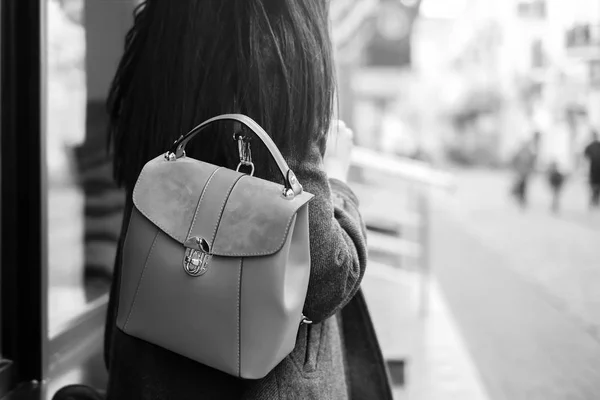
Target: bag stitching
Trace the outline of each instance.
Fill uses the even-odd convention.
[[[276,253],[281,250],[286,240],[289,233],[289,229],[293,218],[298,212],[300,208],[308,204],[308,202],[313,199],[311,198],[298,207],[289,219],[281,242],[274,250],[268,250],[256,253],[226,253],[228,254],[214,252],[212,255],[231,257],[247,257],[269,255]],[[136,205],[136,209],[150,221],[167,234],[177,240],[181,241],[178,236],[155,221],[144,211],[137,206],[135,198],[138,185],[142,180],[142,178],[147,169],[145,167],[141,173],[137,183],[134,189],[133,196],[134,204]],[[213,241],[210,242],[212,247],[216,235],[216,229],[213,237]],[[247,175],[242,175],[234,184],[240,179]],[[217,170],[222,168],[218,167]]]
[[[238,280],[238,305],[237,303],[238,321],[237,331],[238,337],[238,377],[242,378],[241,377],[241,284],[242,278],[243,262],[243,258],[240,258],[240,270]]]
[[[182,240],[177,238],[180,237],[175,234],[157,222],[150,218],[148,214],[138,206],[136,201],[137,195],[138,186],[142,181],[143,177],[145,173],[149,168],[144,168],[141,173],[135,186],[132,197],[133,198],[133,202],[142,215],[143,215],[150,221],[159,228],[170,236],[178,240]]]
[[[197,218],[199,209],[208,187],[216,173],[221,169],[221,167],[217,167],[212,173],[207,181],[207,182],[204,187],[198,202],[197,205],[192,222],[188,231],[186,237],[188,240],[193,229],[195,222]]]
[[[245,175],[240,175],[242,176],[237,177],[229,188],[227,192],[227,194],[222,204],[219,212],[219,216],[214,227],[212,236],[211,245],[211,247],[214,243],[218,229],[219,226],[222,219],[224,209],[228,201],[233,190],[236,185]]]
[[[255,253],[226,253],[228,254],[214,252],[213,255],[221,256],[238,257],[244,257],[257,256],[268,255],[273,254],[281,250],[289,234],[289,229],[294,218],[298,213],[301,208],[308,204],[306,203],[299,207],[291,216],[288,222],[281,242],[276,248],[276,250],[272,251],[267,250],[267,251]]]
[[[119,295],[118,295],[116,304],[117,310],[117,316],[118,316],[120,308],[121,289],[123,280],[123,255],[121,253],[120,265],[118,266],[119,270],[118,285],[118,291]],[[129,242],[131,221],[133,217],[133,213],[129,215],[129,220],[127,225],[127,229],[121,250],[122,253],[127,246]],[[123,329],[126,327],[124,325]]]
[[[128,314],[123,330],[126,331],[128,324],[137,300],[138,293],[146,271],[148,263],[155,246],[160,231],[157,231],[153,240],[152,245],[148,254],[142,271],[140,279],[138,282],[131,307]]]
[[[178,235],[174,233],[152,218],[143,210],[139,207],[138,207],[136,199],[137,195],[138,186],[142,181],[145,174],[149,168],[144,168],[142,171],[134,188],[133,196],[133,201],[140,213],[146,217],[150,221],[159,228],[170,236],[179,241],[184,241],[187,237],[183,239]],[[213,172],[207,183],[203,189],[203,194],[200,196],[203,196],[204,192],[210,181],[214,175],[221,167],[217,167]],[[190,231],[188,231],[188,235],[193,227],[193,223],[190,227]],[[196,212],[194,218],[195,222],[196,216]],[[202,200],[200,198],[199,202]],[[198,208],[197,207],[196,211],[197,212]]]

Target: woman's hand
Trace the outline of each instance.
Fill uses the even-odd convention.
[[[346,182],[347,180],[351,159],[351,154],[353,146],[353,131],[347,127],[343,121],[339,120],[332,120],[328,135],[327,145],[324,160],[325,169],[329,177],[337,179]]]

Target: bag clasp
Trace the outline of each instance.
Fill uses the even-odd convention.
[[[186,241],[184,245],[186,248],[185,255],[183,261],[183,270],[189,275],[195,277],[203,275],[208,269],[208,262],[211,258],[209,245],[205,239],[197,237],[192,237]]]

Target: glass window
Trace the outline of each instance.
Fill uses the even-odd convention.
[[[49,333],[51,338],[62,331],[72,319],[83,314],[95,300],[103,301],[110,285],[114,260],[124,204],[124,194],[113,184],[111,160],[107,157],[107,119],[105,104],[111,78],[123,47],[123,39],[132,14],[133,1],[104,2],[77,0],[47,0],[47,56],[46,127],[48,194],[48,273],[49,291],[48,307]]]

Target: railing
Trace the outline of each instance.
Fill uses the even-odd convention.
[[[452,175],[437,170],[427,163],[387,155],[360,147],[353,150],[349,183],[358,196],[361,203],[361,210],[368,232],[369,265],[362,286],[394,387],[401,388],[406,385],[407,366],[413,358],[415,340],[422,325],[428,316],[431,281],[430,255],[432,251],[430,239],[431,219],[431,197],[435,189],[447,190],[454,187]]]
[[[352,161],[351,185],[360,197],[363,208],[363,216],[369,232],[369,254],[392,253],[399,257],[387,260],[400,268],[418,273],[420,277],[419,300],[419,314],[425,316],[428,311],[428,297],[430,278],[430,205],[432,189],[447,190],[453,188],[454,182],[451,174],[436,170],[427,163],[404,158],[385,155],[375,151],[360,147],[353,150]]]

